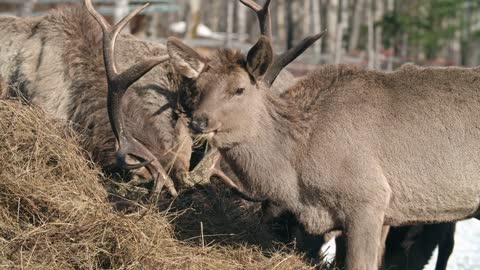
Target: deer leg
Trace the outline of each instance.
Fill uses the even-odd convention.
[[[378,253],[381,243],[384,213],[374,208],[356,212],[359,214],[350,215],[346,225],[345,231],[347,247],[346,258],[346,269],[351,270],[369,270],[378,269]]]
[[[341,235],[335,238],[335,245],[336,249],[335,254],[335,263],[336,269],[345,269],[345,264],[347,248],[346,238],[344,234]]]
[[[446,270],[447,266],[448,260],[453,250],[454,246],[455,222],[450,224],[448,224],[448,229],[445,234],[445,238],[439,243],[438,250],[438,256],[436,264],[435,270]]]
[[[381,237],[380,244],[378,247],[378,254],[377,263],[378,269],[381,269],[382,266],[384,261],[384,257],[385,245],[388,234],[390,227],[391,226],[383,226],[382,231]]]

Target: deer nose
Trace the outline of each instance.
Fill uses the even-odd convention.
[[[194,117],[191,123],[191,126],[194,132],[200,133],[204,131],[208,126],[208,118],[203,116],[198,116],[200,117]]]

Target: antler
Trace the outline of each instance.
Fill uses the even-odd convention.
[[[277,56],[267,72],[264,77],[264,81],[266,82],[268,86],[271,86],[283,68],[284,68],[292,62],[299,56],[307,49],[323,36],[326,31],[319,33],[319,34],[310,36],[306,38],[301,42],[294,47],[282,54]],[[257,15],[259,23],[261,34],[267,37],[271,42],[272,38],[271,23],[271,18],[270,14],[269,7],[271,0],[266,1],[263,7],[262,7],[252,0],[238,0],[243,4],[253,10]]]
[[[292,62],[306,50],[317,41],[324,35],[326,31],[321,32],[321,33],[307,37],[298,44],[292,48],[285,52],[275,58],[272,64],[264,77],[264,81],[270,86],[272,85],[279,74],[284,68]]]
[[[267,0],[264,5],[263,7],[262,7],[252,0],[240,0],[240,2],[254,11],[257,15],[259,22],[260,30],[261,34],[272,40],[271,19],[269,7],[271,0]]]
[[[210,183],[209,180],[212,176],[216,176],[221,180],[229,187],[240,197],[245,200],[256,202],[261,202],[265,200],[253,197],[243,192],[235,183],[231,178],[224,173],[220,167],[221,156],[220,152],[216,149],[212,149],[207,153],[192,171],[184,175],[184,181],[193,185],[199,184],[202,185]]]
[[[102,15],[97,12],[94,8],[91,0],[85,0],[85,4],[89,12],[96,20],[102,28],[103,36],[103,52],[108,84],[108,91],[107,104],[109,119],[119,147],[117,154],[117,160],[122,167],[128,170],[137,169],[142,167],[146,167],[154,178],[155,183],[152,195],[158,194],[164,185],[168,188],[169,193],[173,196],[177,195],[176,191],[171,180],[156,157],[142,144],[133,137],[125,127],[123,116],[121,109],[121,100],[128,88],[153,68],[159,64],[169,59],[168,57],[147,60],[136,64],[132,66],[125,71],[119,73],[117,68],[115,54],[115,43],[119,34],[132,18],[142,11],[149,3],[138,8],[120,21],[117,25],[111,26]],[[129,155],[144,161],[137,164],[128,164],[125,158]]]

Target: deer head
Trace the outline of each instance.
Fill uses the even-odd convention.
[[[121,109],[122,98],[130,86],[157,65],[168,60],[168,57],[146,60],[135,65],[122,72],[118,72],[115,56],[115,43],[118,36],[122,30],[132,18],[142,11],[148,4],[140,7],[121,20],[118,24],[112,26],[93,7],[91,0],[85,0],[85,4],[90,14],[94,17],[101,27],[103,34],[103,49],[104,61],[108,85],[108,113],[111,126],[117,140],[117,160],[120,166],[128,170],[136,169],[146,167],[150,174],[154,177],[155,185],[153,194],[158,193],[162,188],[165,185],[174,197],[176,193],[173,183],[155,156],[141,143],[132,136],[130,132],[126,129]],[[129,164],[128,160],[139,160],[138,164]]]
[[[278,56],[274,55],[271,42],[271,27],[269,7],[270,0],[262,7],[251,0],[239,0],[244,4],[256,12],[260,24],[261,36],[255,44],[246,55],[230,50],[220,50],[208,59],[201,57],[194,50],[175,38],[170,38],[167,44],[168,52],[177,71],[190,79],[194,80],[198,95],[192,122],[192,129],[196,132],[205,134],[220,148],[235,144],[255,135],[256,129],[252,128],[249,132],[245,132],[244,128],[258,125],[262,115],[267,114],[269,109],[265,107],[265,101],[268,97],[269,89],[281,71],[323,35],[323,33],[306,38],[296,46],[288,51]]]

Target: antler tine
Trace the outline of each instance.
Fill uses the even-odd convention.
[[[92,0],[85,0],[85,4],[87,9],[89,12],[96,20],[104,31],[110,28],[111,27],[110,24],[106,21],[104,17],[95,10],[91,1]]]
[[[186,176],[190,184],[195,185],[204,185],[210,183],[209,179],[213,176],[218,177],[222,181],[238,195],[243,199],[254,202],[261,202],[265,200],[256,198],[255,198],[243,192],[235,182],[228,176],[223,172],[220,166],[221,156],[220,152],[216,149],[211,149],[202,159],[198,165],[190,172]]]
[[[307,37],[294,47],[280,55],[276,57],[274,61],[270,67],[264,79],[268,85],[272,85],[279,74],[283,68],[284,68],[292,62],[299,56],[307,49],[317,41],[324,35],[326,31],[324,31],[319,34]]]
[[[139,142],[126,130],[122,112],[121,111],[121,100],[128,88],[153,68],[159,64],[169,59],[168,57],[157,58],[141,62],[132,66],[125,71],[119,74],[116,63],[115,52],[115,46],[116,40],[119,34],[129,21],[150,4],[141,6],[121,20],[118,24],[112,26],[106,21],[104,17],[95,10],[91,0],[85,0],[85,4],[88,11],[96,20],[102,28],[103,36],[103,53],[108,85],[108,98],[107,105],[109,118],[111,126],[119,146],[117,153],[117,160],[122,167],[128,170],[137,169],[143,167],[147,168],[154,178],[155,186],[153,194],[159,193],[165,184],[172,196],[176,196],[176,192],[170,179],[161,165],[156,158],[144,145]],[[125,158],[129,155],[134,156],[144,161],[138,164],[128,164]],[[162,183],[158,182],[161,178]]]
[[[252,0],[239,0],[240,2],[254,11],[257,15],[259,22],[261,35],[265,35],[267,37],[271,40],[272,39],[271,20],[270,12],[269,7],[271,0],[266,0],[266,1],[263,7],[262,7]]]

